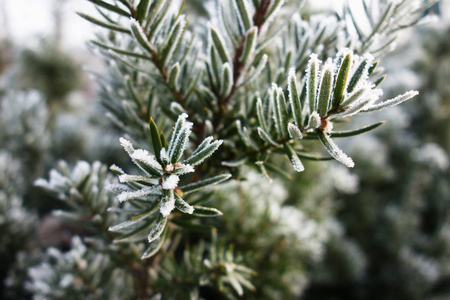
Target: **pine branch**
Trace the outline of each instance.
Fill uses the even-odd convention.
[[[166,87],[170,92],[176,101],[182,105],[186,109],[190,112],[187,106],[186,106],[184,97],[178,92],[176,90],[173,86],[169,84],[169,73],[162,63],[163,59],[154,46],[150,45],[151,46],[148,50],[149,50],[153,64],[159,72],[162,77]],[[150,44],[150,34],[148,30],[141,28],[147,39],[147,42]],[[130,11],[133,19],[137,18],[137,11]]]
[[[219,98],[219,107],[224,107],[225,111],[227,110],[227,105],[234,95],[238,88],[238,84],[239,80],[242,75],[243,68],[245,67],[245,62],[241,61],[241,57],[244,50],[245,42],[245,35],[243,35],[240,40],[238,46],[235,50],[233,58],[233,82],[230,93],[224,98]],[[262,0],[259,6],[256,10],[254,14],[253,19],[254,25],[258,28],[257,33],[259,37],[259,35],[263,26],[265,22],[264,18],[266,15],[271,2],[271,0]]]

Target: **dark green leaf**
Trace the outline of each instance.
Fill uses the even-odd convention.
[[[373,130],[386,123],[386,121],[381,121],[358,129],[345,131],[334,131],[329,134],[331,138],[338,138],[354,136]],[[307,133],[309,134],[303,138],[307,139],[318,139],[318,137],[316,133]]]
[[[194,212],[194,208],[185,201],[177,194],[175,192],[175,207],[180,211],[184,213],[191,214]]]
[[[185,194],[193,192],[207,187],[211,185],[217,184],[231,178],[231,174],[223,174],[212,177],[186,185],[180,187]]]
[[[325,117],[327,114],[331,103],[330,102],[330,97],[332,89],[333,77],[332,71],[330,68],[326,67],[322,70],[322,78],[319,89],[318,102],[318,112],[321,117]]]
[[[138,5],[137,8],[137,19],[142,23],[145,19],[146,18],[148,13],[149,13],[150,7],[153,1],[151,0],[141,0]]]
[[[190,157],[184,161],[185,164],[189,164],[193,166],[199,165],[200,164],[209,157],[219,148],[222,143],[222,140],[218,140],[220,141],[215,141],[210,144]]]
[[[125,11],[117,6],[110,4],[100,0],[88,0],[88,1],[93,3],[108,10],[118,14],[129,18],[131,16],[129,12]]]
[[[149,242],[153,242],[155,240],[160,237],[164,230],[166,226],[168,218],[163,216],[160,213],[156,222],[152,228],[148,236],[148,240]]]
[[[333,110],[337,109],[344,98],[344,93],[347,86],[348,79],[349,73],[351,66],[352,60],[352,56],[350,52],[343,59],[339,69],[334,89],[333,97],[333,101],[332,105],[331,110]]]
[[[88,21],[101,27],[102,27],[106,28],[110,30],[119,32],[126,33],[130,34],[130,30],[127,28],[117,25],[107,23],[99,20],[95,18],[90,16],[83,13],[77,12],[78,15]]]
[[[258,31],[257,27],[253,27],[246,33],[245,40],[244,49],[240,58],[241,63],[247,63],[247,61],[254,51],[256,46]]]
[[[199,206],[194,206],[195,211],[191,214],[194,216],[201,217],[214,217],[223,215],[223,213],[217,209],[215,208]]]
[[[351,78],[347,87],[347,92],[349,93],[353,92],[354,89],[357,85],[360,80],[363,76],[368,74],[363,74],[367,72],[368,59],[364,59],[357,68],[353,74]]]
[[[247,31],[251,28],[252,24],[250,13],[247,6],[246,0],[235,0],[235,3],[237,7],[237,12],[239,16],[245,31]]]
[[[284,146],[285,152],[288,156],[293,167],[295,171],[300,172],[304,171],[304,167],[298,156],[292,147],[287,143],[285,143]]]
[[[289,72],[288,80],[288,84],[289,98],[295,123],[299,127],[303,126],[302,125],[302,107],[300,97],[298,90],[295,69],[292,68]]]
[[[142,259],[146,259],[151,257],[157,253],[160,249],[164,243],[165,238],[162,236],[152,242],[150,244],[142,255],[141,258]]]
[[[150,118],[149,125],[150,132],[152,143],[153,148],[156,159],[161,163],[160,153],[161,153],[162,146],[161,137],[160,137],[158,128],[156,124],[153,119],[154,118]]]
[[[355,165],[354,164],[353,160],[344,153],[337,146],[325,132],[319,129],[316,129],[316,132],[320,140],[323,144],[330,155],[338,161],[347,166],[348,167],[352,167]]]
[[[212,27],[210,27],[210,30],[213,43],[219,54],[223,62],[229,62],[231,61],[227,52],[225,44],[222,38],[218,32]]]
[[[131,24],[130,22],[131,30],[131,31],[136,40],[142,47],[146,51],[151,54],[156,52],[155,48],[151,45],[143,29],[137,20],[133,19],[131,19]]]

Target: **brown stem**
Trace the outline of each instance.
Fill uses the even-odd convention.
[[[258,32],[259,32],[264,23],[265,20],[264,19],[266,15],[271,2],[271,0],[262,0],[260,4],[253,17],[253,22],[258,28]]]

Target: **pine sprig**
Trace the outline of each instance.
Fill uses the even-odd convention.
[[[344,154],[330,138],[330,136],[341,137],[357,135],[376,128],[384,122],[346,132],[333,131],[333,120],[346,118],[362,113],[381,110],[401,103],[417,95],[416,91],[411,91],[392,99],[376,104],[382,93],[370,80],[370,76],[378,63],[374,63],[373,58],[370,54],[359,56],[344,48],[337,55],[334,61],[330,59],[324,64],[313,53],[309,62],[304,87],[300,92],[294,69],[290,70],[287,80],[288,84],[287,93],[289,97],[289,109],[287,106],[282,89],[275,84],[269,91],[271,102],[272,111],[264,112],[261,100],[257,100],[256,106],[258,125],[257,131],[261,138],[269,146],[257,147],[258,151],[273,151],[283,145],[284,150],[296,171],[303,171],[304,169],[297,154],[289,144],[304,139],[319,139],[331,156],[348,167],[353,167],[354,163],[351,158]],[[251,140],[250,134],[242,134],[242,139]],[[274,121],[272,126],[267,125],[272,116]]]
[[[144,232],[148,232],[147,239],[152,250],[146,250],[142,258],[146,258],[155,253],[154,249],[159,248],[164,239],[163,235],[174,208],[183,213],[200,217],[218,215],[222,214],[215,209],[192,206],[182,196],[229,179],[231,175],[223,174],[187,184],[180,184],[181,176],[195,172],[194,167],[200,164],[218,149],[222,141],[214,141],[210,136],[194,151],[192,155],[184,160],[181,159],[188,145],[189,137],[191,133],[192,123],[187,121],[187,114],[182,114],[178,118],[168,144],[162,143],[158,128],[151,118],[150,125],[152,135],[154,156],[144,149],[134,149],[133,145],[128,140],[121,138],[121,144],[134,163],[143,171],[145,175],[128,175],[115,165],[111,169],[119,175],[119,180],[123,185],[109,185],[108,189],[118,194],[119,202],[126,202],[133,207],[134,215],[131,219],[110,227],[110,231],[122,233],[122,237],[118,237],[118,241],[123,241],[123,236],[128,240],[142,240],[145,236]]]

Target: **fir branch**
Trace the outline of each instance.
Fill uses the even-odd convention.
[[[246,42],[246,37],[247,36],[243,35],[240,40],[237,47],[234,52],[234,55],[232,60],[233,64],[233,83],[230,90],[229,94],[224,98],[219,98],[218,101],[219,107],[224,109],[226,112],[228,104],[236,92],[238,88],[238,83],[243,73],[243,70],[246,64],[246,62],[240,59],[243,54],[245,48]],[[259,5],[256,9],[252,19],[253,19],[253,23],[257,28],[257,36],[259,36],[261,29],[265,23],[265,17],[271,4],[271,0],[262,0]]]

